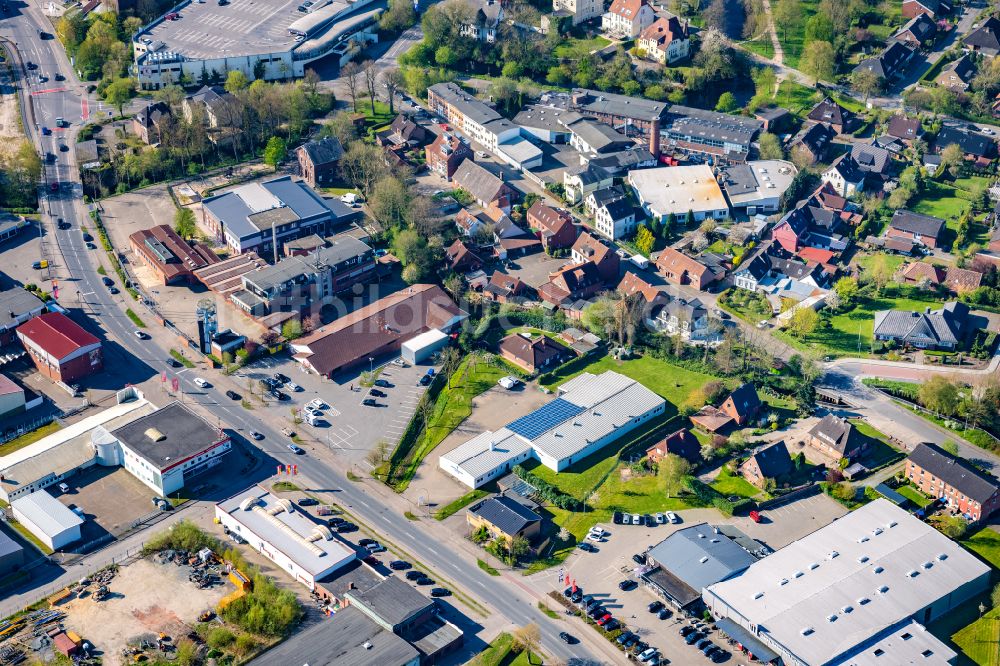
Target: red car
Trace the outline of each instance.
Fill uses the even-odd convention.
[[[760,523],[761,521],[761,516],[759,512],[755,510],[754,510],[749,513],[749,517],[756,523]]]
[[[606,614],[596,621],[598,626],[602,626],[612,619],[612,615],[610,614]]]
[[[440,127],[446,131],[450,129],[448,124],[446,123],[440,123]]]

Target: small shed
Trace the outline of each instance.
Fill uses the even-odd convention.
[[[415,365],[424,361],[447,344],[450,336],[437,329],[432,329],[413,338],[405,342],[401,346],[401,355],[404,360],[411,364]]]
[[[66,657],[76,654],[80,646],[72,640],[65,632],[61,632],[52,637],[54,649]]]
[[[860,463],[854,463],[844,469],[843,473],[846,479],[853,480],[863,475],[868,472],[868,469]]]

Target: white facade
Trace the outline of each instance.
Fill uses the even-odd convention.
[[[553,0],[553,12],[562,10],[568,12],[572,17],[572,24],[575,26],[592,19],[600,17],[604,10],[604,5],[603,0]]]
[[[829,167],[822,175],[823,182],[830,184],[838,194],[848,199],[863,190],[864,181],[863,173],[860,179],[848,181],[837,167]]]
[[[81,525],[85,521],[43,489],[11,501],[11,507],[14,518],[32,534],[53,551],[59,550],[81,539]]]
[[[121,449],[121,465],[144,484],[161,495],[166,496],[181,490],[185,485],[185,474],[189,478],[213,468],[223,462],[222,458],[231,451],[231,440],[227,439],[209,449],[164,469],[158,469],[119,441]]]
[[[401,357],[409,363],[415,365],[421,363],[443,347],[446,346],[449,340],[449,336],[438,329],[432,329],[413,338],[405,342],[401,345]]]
[[[628,237],[635,233],[636,229],[636,221],[634,211],[627,215],[616,220],[611,214],[607,205],[596,207],[595,216],[595,229],[602,235],[612,240],[617,240]]]
[[[638,6],[637,11],[614,11],[616,3],[612,4],[611,10],[602,15],[601,30],[612,35],[636,39],[655,19],[655,14],[650,6],[644,2],[633,1],[624,3],[627,7]]]
[[[585,200],[587,196],[595,191],[613,186],[614,181],[613,177],[609,175],[593,181],[586,180],[579,174],[572,174],[565,170],[563,183],[567,200],[570,204],[575,205]],[[591,171],[588,173],[595,173]]]

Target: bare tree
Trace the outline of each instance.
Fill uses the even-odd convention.
[[[348,94],[351,99],[354,112],[358,112],[358,104],[359,88],[361,81],[361,68],[356,62],[350,62],[341,69],[341,76],[345,83],[348,89]]]
[[[386,96],[388,101],[390,114],[394,114],[394,100],[399,91],[403,88],[405,81],[403,74],[399,69],[394,67],[386,70],[382,73],[382,78]]]
[[[525,651],[527,653],[529,664],[531,661],[531,656],[532,652],[537,652],[541,639],[539,625],[532,623],[516,629],[512,633],[514,645]]]
[[[371,111],[374,116],[375,113],[375,107],[377,83],[379,76],[379,71],[376,67],[374,61],[368,60],[361,64],[361,70],[364,76],[365,83],[370,99],[371,107]]]

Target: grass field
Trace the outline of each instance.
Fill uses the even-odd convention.
[[[444,520],[460,510],[476,501],[489,495],[489,492],[481,489],[475,489],[435,511],[434,516],[435,520]]]
[[[995,568],[1000,569],[1000,533],[994,530],[989,527],[985,527],[962,541],[963,545],[978,554]]]
[[[769,59],[773,58],[775,53],[769,34],[766,34],[755,39],[741,42],[738,44],[752,52]]]
[[[910,485],[903,485],[896,489],[898,493],[912,502],[916,506],[921,508],[929,504],[932,500],[924,495],[918,490]]]
[[[59,430],[62,426],[56,422],[52,422],[35,430],[22,435],[0,446],[0,456],[5,456],[33,443]]]
[[[962,650],[966,656],[980,666],[1000,666],[1000,606],[987,612],[983,617],[955,633],[952,637],[952,641]]]
[[[725,497],[735,496],[747,498],[752,498],[759,494],[761,491],[740,476],[736,475],[729,471],[728,467],[723,466],[717,477],[710,485],[710,486]]]
[[[553,52],[556,58],[578,60],[587,56],[591,52],[603,48],[611,43],[608,39],[598,36],[589,39],[585,39],[569,37],[556,47]]]
[[[855,257],[854,263],[866,271],[870,270],[877,257],[883,257],[888,270],[889,269],[894,275],[906,260],[903,256],[891,254],[873,253],[875,254],[862,254]]]
[[[850,421],[857,436],[868,440],[868,449],[859,461],[870,470],[876,469],[893,463],[903,458],[905,454],[889,444],[889,438],[880,431],[861,419],[851,419]]]
[[[777,93],[774,97],[774,103],[778,106],[785,108],[799,116],[805,116],[815,105],[819,100],[819,95],[815,89],[795,82],[790,79],[785,79],[778,87]]]
[[[799,5],[801,9],[801,19],[790,26],[781,25],[776,21],[776,32],[784,53],[784,64],[794,68],[798,67],[804,43],[805,24],[817,11],[819,0],[800,0]]]

